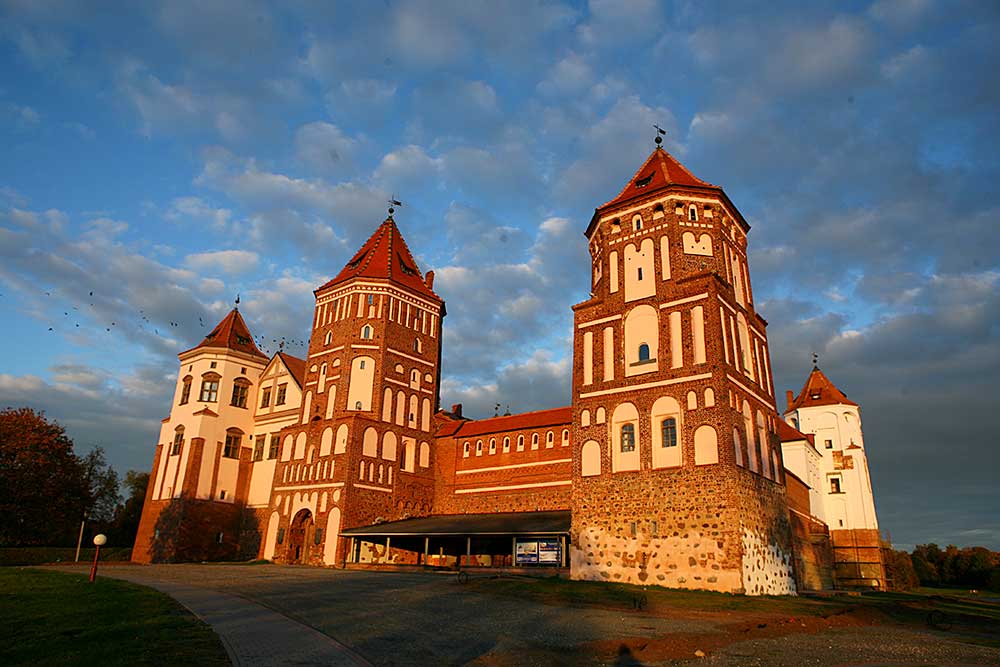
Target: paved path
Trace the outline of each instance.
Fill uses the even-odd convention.
[[[151,587],[168,594],[212,627],[220,638],[234,666],[310,665],[369,665],[371,664],[342,644],[309,626],[257,603],[236,595],[198,586],[187,585],[146,575],[141,568],[120,567],[102,569],[99,574]]]

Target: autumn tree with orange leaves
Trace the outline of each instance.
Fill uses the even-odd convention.
[[[94,474],[100,472],[94,465],[93,456],[82,459],[74,453],[72,442],[61,425],[47,420],[44,414],[29,408],[8,408],[0,412],[0,546],[72,544],[84,514],[95,506]]]

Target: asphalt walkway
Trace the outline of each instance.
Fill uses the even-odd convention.
[[[192,586],[145,575],[144,568],[119,567],[102,569],[98,575],[121,579],[156,589],[169,595],[214,629],[220,638],[234,666],[321,665],[371,665],[368,661],[335,640],[315,629],[274,610],[242,597],[204,587]]]

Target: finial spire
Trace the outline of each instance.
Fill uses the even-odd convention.
[[[667,133],[664,129],[660,128],[657,124],[652,125],[657,131],[657,135],[654,139],[657,148],[660,148],[663,140],[662,137],[666,135]]]
[[[239,292],[236,296],[234,304],[237,309],[240,303],[240,296]]]
[[[404,205],[403,203],[395,198],[394,193],[388,201],[389,206],[388,211],[389,216],[391,219],[395,211],[395,207]]]
[[[818,354],[814,352],[812,355],[813,368],[814,370],[818,370]]]

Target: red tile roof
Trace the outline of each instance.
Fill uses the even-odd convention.
[[[633,198],[653,192],[670,185],[717,188],[719,187],[703,181],[695,176],[669,153],[658,146],[652,153],[617,197],[598,207],[598,210],[620,204]]]
[[[438,301],[442,301],[425,282],[393,218],[389,217],[382,223],[337,276],[317,289],[317,293],[335,285],[357,278],[387,279],[410,288],[422,295]]]
[[[280,357],[282,361],[298,384],[300,388],[304,386],[306,364],[305,360],[291,355],[287,353],[279,351],[276,356]]]
[[[818,367],[814,367],[809,376],[801,392],[788,406],[788,411],[799,409],[805,407],[843,404],[857,406],[858,404],[852,401],[828,379]]]
[[[238,308],[234,308],[223,319],[205,338],[199,345],[191,349],[210,348],[224,348],[242,352],[267,359],[266,355],[261,352],[254,342],[253,337]]]
[[[559,408],[491,418],[480,420],[462,422],[459,428],[448,434],[457,437],[471,437],[486,434],[542,427],[569,425],[572,420],[572,408],[567,406]],[[437,435],[444,435],[441,428]]]
[[[777,419],[777,433],[781,442],[789,442],[803,440],[811,442],[813,441],[814,436],[805,434],[801,432],[786,422],[782,419]]]

